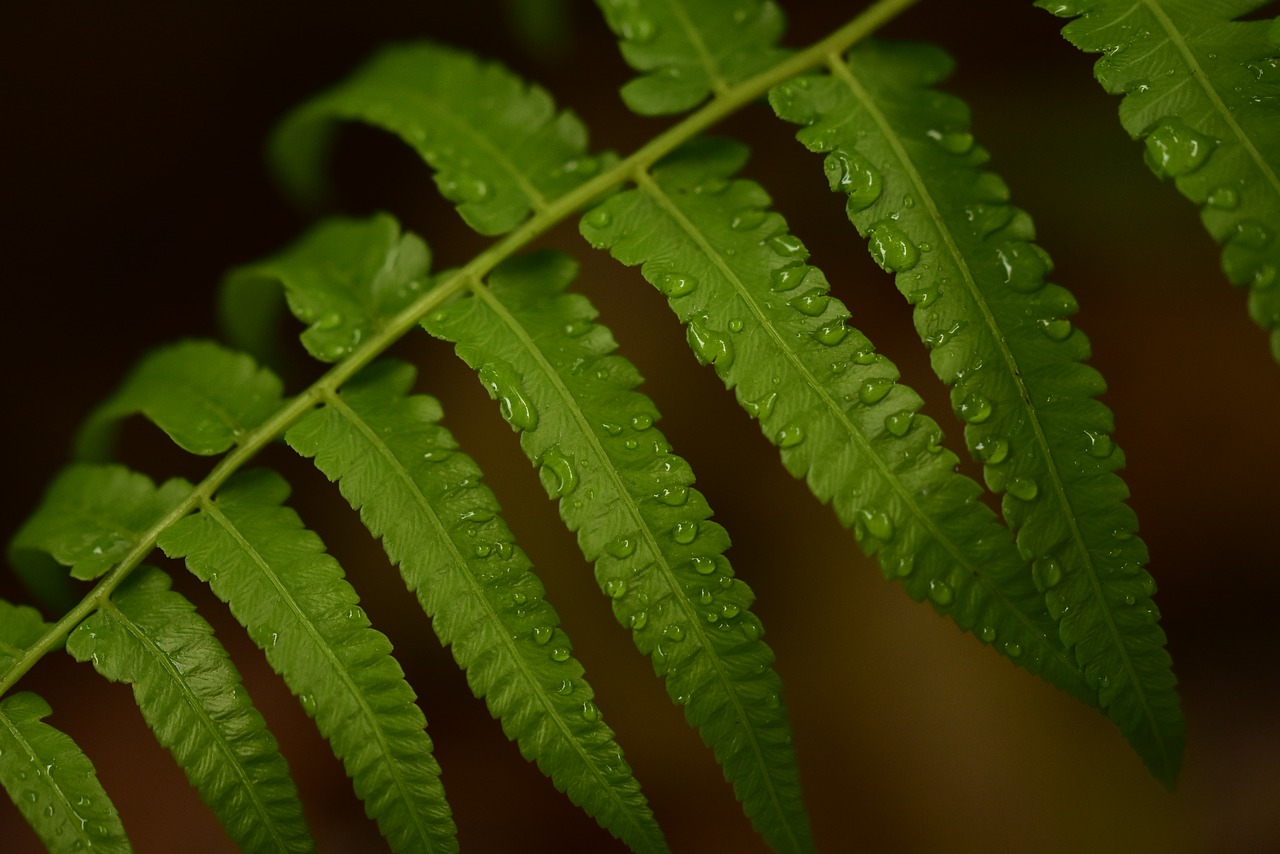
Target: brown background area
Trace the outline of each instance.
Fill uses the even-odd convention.
[[[795,483],[710,371],[695,370],[679,327],[639,275],[586,248],[570,225],[549,238],[583,258],[583,281],[664,413],[662,427],[733,537],[734,567],[752,586],[783,676],[816,837],[822,850],[997,852],[1188,852],[1280,850],[1280,645],[1276,640],[1280,375],[1238,292],[1225,283],[1193,207],[1148,172],[1115,118],[1116,103],[1091,80],[1089,59],[1059,38],[1057,20],[1025,3],[923,1],[888,32],[940,41],[960,62],[948,88],[971,102],[977,134],[1058,264],[1055,279],[1076,293],[1129,461],[1126,476],[1148,545],[1191,738],[1181,784],[1173,795],[1154,783],[1108,721],[1015,669],[883,580],[845,531]],[[3,535],[10,536],[63,460],[76,423],[145,349],[174,338],[215,334],[211,301],[223,270],[283,247],[304,225],[274,193],[261,165],[261,142],[274,119],[387,41],[429,37],[502,58],[585,118],[597,147],[629,152],[665,123],[628,116],[614,93],[627,74],[592,8],[574,2],[574,37],[549,54],[532,53],[500,29],[498,3],[7,2],[0,10],[2,189],[8,493]],[[534,559],[614,728],[677,852],[760,850],[711,759],[618,627],[491,401],[447,350],[417,334],[397,351],[422,361],[423,387],[444,400],[448,424],[483,465],[519,540]],[[375,548],[316,473],[280,454],[302,516],[322,531],[361,591],[374,624],[390,635],[429,720],[465,851],[606,851],[617,845],[561,798],[500,734]],[[140,852],[227,851],[229,842],[142,725],[126,687],[103,685],[90,669],[54,655],[22,682],[54,705],[50,722],[73,735],[94,759]],[[764,184],[866,333],[924,396],[958,450],[960,433],[910,326],[909,309],[869,259],[812,157],[758,106],[722,128],[754,144],[749,174]],[[322,851],[377,851],[381,843],[311,725],[215,600],[173,568],[179,584],[216,625],[293,766]],[[338,183],[349,212],[391,209],[430,242],[441,266],[460,262],[481,245],[436,198],[427,172],[398,143],[371,133],[349,133],[338,158]],[[126,453],[153,476],[202,471],[142,430],[131,431]],[[789,44],[804,44],[862,4],[792,4]],[[0,806],[0,848],[33,851],[35,839],[6,799]]]

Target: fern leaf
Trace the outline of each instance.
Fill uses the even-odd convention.
[[[643,115],[661,115],[682,112],[773,65],[787,55],[777,44],[785,28],[785,19],[778,6],[769,0],[750,0],[731,4],[715,0],[597,0],[611,29],[620,38],[620,50],[629,64],[643,75],[625,84],[620,93],[631,110]]]
[[[714,522],[686,461],[676,456],[653,425],[659,414],[650,399],[633,390],[642,382],[634,366],[613,352],[616,346],[608,329],[594,323],[595,311],[583,296],[563,294],[577,267],[566,255],[541,253],[509,261],[494,271],[487,286],[476,286],[474,296],[432,313],[424,324],[432,334],[456,342],[458,355],[474,368],[519,436],[526,455],[540,468],[540,478],[588,559],[596,562],[596,581],[611,600],[615,616],[665,679],[668,692],[713,751],[758,832],[778,850],[811,849],[780,683],[758,619],[748,611],[754,595],[734,574],[722,552],[729,546],[727,533]]]
[[[1133,138],[1144,140],[1147,163],[1159,177],[1172,177],[1181,193],[1201,208],[1201,220],[1215,241],[1223,245],[1222,268],[1232,284],[1250,286],[1249,311],[1256,323],[1269,332],[1273,357],[1280,362],[1280,239],[1280,128],[1274,120],[1280,93],[1280,32],[1274,21],[1234,21],[1266,5],[1265,0],[1071,0],[1041,0],[1036,4],[1064,17],[1080,17],[1063,27],[1064,36],[1082,50],[1105,54],[1095,65],[1095,75],[1108,93],[1124,95],[1120,108],[1120,122]]]
[[[934,371],[948,385],[972,455],[983,464],[987,485],[1004,495],[1002,506],[1023,557],[1034,562],[1032,575],[1064,641],[1099,692],[1099,701],[1156,776],[1170,786],[1177,772],[1184,736],[1174,680],[1152,597],[1155,587],[1133,513],[1124,503],[1128,489],[1115,473],[1125,458],[1111,440],[1112,415],[1095,397],[1105,389],[1101,376],[1081,362],[1090,355],[1087,338],[1066,319],[1077,307],[1068,291],[1044,281],[1051,262],[1037,245],[1028,215],[1008,205],[1008,192],[1000,178],[979,168],[988,158],[968,131],[968,109],[959,101],[929,88],[950,70],[950,58],[928,46],[867,43],[856,47],[845,60],[832,60],[830,75],[801,78],[776,89],[770,99],[781,117],[807,126],[797,135],[810,149],[828,152],[826,167],[832,188],[847,192],[849,217],[869,242],[872,254],[913,304],[917,330],[930,349]]]
[[[395,850],[456,851],[455,834],[423,716],[384,635],[372,629],[340,567],[292,510],[282,505],[290,489],[273,471],[243,472],[227,482],[215,499],[204,503],[200,511],[177,522],[162,534],[157,543],[169,556],[185,558],[189,568],[221,598],[265,653],[271,666],[283,677],[343,763],[366,810]]]
[[[48,626],[37,609],[23,605],[16,605],[0,598],[0,680],[12,669],[15,662],[23,656],[28,648],[41,638]]]
[[[308,851],[314,848],[288,768],[264,722],[244,691],[239,675],[207,623],[196,614],[192,604],[170,588],[170,578],[158,569],[147,568],[134,572],[100,610],[79,625],[67,639],[67,651],[80,661],[90,661],[102,676],[132,685],[139,709],[159,741],[170,752],[240,849],[248,851]]]
[[[482,482],[479,469],[438,422],[442,414],[436,400],[425,396],[407,396],[416,374],[410,365],[386,362],[374,364],[287,433],[286,441],[334,480],[400,569],[409,588],[415,591],[441,642],[450,647],[477,697],[484,697],[506,732],[557,786],[608,830],[636,851],[665,851],[664,839],[611,731],[600,717],[591,689],[539,581],[500,516],[496,498]]]
[[[239,268],[227,276],[223,283],[222,303],[231,339],[255,352],[263,351],[275,336],[274,328],[261,328],[259,304],[264,284],[282,283],[291,312],[308,327],[300,337],[309,354],[324,362],[338,361],[381,329],[387,319],[407,307],[421,292],[430,262],[429,249],[417,236],[401,233],[397,220],[385,214],[365,220],[329,219],[314,228],[292,247],[268,259]]]
[[[457,204],[459,213],[473,229],[485,235],[503,234],[555,199],[597,174],[608,160],[586,155],[586,130],[570,112],[556,113],[552,100],[541,88],[530,86],[497,64],[482,63],[468,54],[428,43],[387,48],[335,89],[308,102],[289,115],[274,134],[270,149],[275,169],[287,189],[301,199],[315,201],[321,193],[318,186],[337,121],[361,121],[399,134],[436,170],[435,181],[445,197]]]
[[[41,721],[53,711],[43,699],[28,691],[0,698],[0,781],[23,816],[50,851],[68,851],[92,848],[107,852],[127,852],[132,850],[116,810],[99,781],[91,762],[69,736]]]
[[[24,580],[35,589],[64,574],[57,565],[71,567],[71,577],[82,580],[95,580],[141,544],[147,533],[190,495],[192,485],[180,479],[171,479],[158,487],[149,478],[117,465],[76,464],[68,467],[53,481],[42,503],[13,538],[10,545],[10,559]]]
[[[806,479],[815,495],[831,504],[868,553],[878,553],[885,576],[901,580],[912,598],[924,600],[1015,662],[1086,702],[1093,700],[1078,668],[1066,652],[1007,532],[976,498],[981,488],[954,472],[955,457],[940,446],[941,430],[919,411],[920,397],[897,381],[898,372],[863,335],[846,324],[850,312],[830,295],[822,271],[805,263],[808,252],[776,213],[766,211],[770,199],[756,183],[731,179],[746,159],[743,147],[720,140],[702,140],[661,162],[636,190],[618,194],[582,218],[583,235],[627,265],[643,264],[642,272],[664,295],[687,328],[689,342],[700,362],[713,367],[780,450],[790,473]]]
[[[252,358],[209,341],[187,341],[156,350],[143,359],[125,381],[120,389],[89,418],[77,439],[77,451],[83,459],[108,459],[116,421],[140,412],[168,434],[182,448],[193,454],[210,455],[222,453],[236,444],[240,438],[275,413],[282,403],[282,383],[272,372],[258,366]]]

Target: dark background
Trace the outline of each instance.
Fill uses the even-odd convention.
[[[977,134],[1058,265],[1054,279],[1076,293],[1130,464],[1126,473],[1160,588],[1158,598],[1181,686],[1190,738],[1182,780],[1172,796],[1152,780],[1109,722],[1012,667],[882,580],[848,535],[789,476],[710,371],[695,371],[678,325],[639,275],[586,248],[571,224],[547,238],[583,258],[582,280],[665,415],[662,427],[735,540],[730,559],[755,590],[784,681],[815,832],[821,850],[964,851],[1266,851],[1280,846],[1280,648],[1274,630],[1280,560],[1275,534],[1280,476],[1280,374],[1239,293],[1226,283],[1193,207],[1148,172],[1090,72],[1091,60],[1060,39],[1057,20],[1027,3],[922,1],[886,32],[943,43],[960,63],[948,87],[972,104]],[[629,116],[614,94],[628,74],[590,4],[569,3],[574,29],[561,43],[534,48],[504,27],[503,3],[152,2],[110,4],[10,2],[0,8],[1,159],[7,491],[3,535],[9,538],[64,460],[76,424],[148,347],[181,337],[213,335],[215,286],[224,270],[281,248],[306,225],[272,189],[260,148],[274,120],[388,41],[430,37],[500,58],[585,118],[597,149],[632,150],[667,123]],[[754,851],[760,848],[711,759],[618,627],[491,401],[450,352],[418,334],[397,349],[422,363],[422,387],[444,400],[449,425],[482,464],[521,543],[533,558],[675,851]],[[293,502],[351,573],[375,625],[390,635],[429,721],[465,851],[611,850],[612,841],[558,795],[500,734],[378,552],[318,474],[272,453],[296,487]],[[231,846],[168,757],[150,739],[124,686],[105,686],[89,668],[53,655],[22,682],[54,705],[50,722],[71,734],[93,758],[140,852],[223,851]],[[822,178],[820,164],[758,106],[721,128],[753,143],[749,174],[764,184],[866,333],[893,359],[959,448],[959,430],[910,327],[909,309],[870,260]],[[296,705],[215,600],[173,568],[178,584],[217,626],[293,766],[322,851],[377,850],[380,843],[338,766]],[[459,226],[422,167],[399,143],[371,132],[346,133],[335,168],[344,210],[390,209],[430,241],[439,267],[464,261],[485,243]],[[130,428],[124,454],[153,477],[204,471],[141,428]],[[862,4],[792,3],[788,44],[811,42]],[[0,848],[27,852],[38,845],[8,801],[0,805]]]

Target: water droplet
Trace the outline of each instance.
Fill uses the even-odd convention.
[[[958,416],[967,423],[972,424],[982,423],[988,419],[992,412],[992,404],[986,397],[975,392],[967,395],[958,406],[956,411]]]
[[[1003,649],[1006,655],[1012,658],[1017,658],[1021,656],[1022,652],[1022,648],[1020,644],[1014,641],[1005,642]]]
[[[890,415],[885,418],[885,429],[892,435],[899,437],[905,436],[909,431],[915,416],[915,412],[908,410],[904,410]]]
[[[934,303],[940,294],[939,288],[922,288],[911,293],[908,299],[910,304],[918,308],[924,308]]]
[[[670,640],[678,642],[682,640],[684,636],[684,630],[680,625],[672,623],[666,626],[663,631],[664,637]]]
[[[1208,205],[1214,208],[1222,210],[1232,210],[1239,206],[1239,194],[1234,188],[1228,187],[1220,187],[1209,193],[1206,201]]]
[[[551,497],[555,498],[569,495],[575,490],[578,484],[578,477],[570,460],[559,449],[559,445],[554,445],[543,453],[540,459],[540,464],[545,475],[543,481],[546,486]]]
[[[824,167],[831,191],[845,192],[848,196],[847,209],[851,214],[864,210],[872,204],[880,197],[883,184],[879,173],[860,153],[837,149],[826,156]]]
[[[672,531],[673,539],[678,543],[686,545],[691,543],[696,539],[698,532],[698,522],[690,520],[678,522],[674,527]]]
[[[1022,477],[1014,477],[1007,482],[1006,489],[1007,493],[1023,501],[1030,501],[1036,498],[1038,494],[1038,487],[1034,479]]]
[[[688,496],[688,488],[682,485],[668,487],[663,487],[653,495],[660,502],[669,506],[680,506],[686,503]]]
[[[945,150],[954,154],[965,154],[974,147],[974,139],[971,133],[956,131],[943,131],[931,129],[927,132],[927,136],[938,144]]]
[[[555,661],[560,662],[566,662],[570,657],[570,650],[565,647],[554,647],[550,653],[550,658]]]
[[[806,316],[815,317],[823,313],[830,299],[824,288],[814,287],[803,294],[790,300],[788,304]]]
[[[331,330],[341,325],[342,321],[342,316],[336,312],[328,312],[319,319],[314,325],[316,329],[323,330]]]
[[[713,557],[693,557],[690,561],[692,566],[699,575],[709,575],[716,572],[717,564]]]
[[[979,635],[980,639],[987,643],[991,643],[997,638],[997,632],[995,628],[991,626],[985,626],[980,630]]]
[[[627,584],[625,580],[619,579],[610,579],[605,583],[604,590],[605,594],[615,601],[625,595],[627,588]]]
[[[563,332],[567,337],[574,338],[583,336],[591,329],[593,325],[591,321],[584,319],[576,319],[565,324],[563,328]]]
[[[707,605],[714,601],[714,596],[712,592],[706,588],[699,588],[698,599],[700,604]]]
[[[738,318],[734,318],[728,322],[727,327],[731,333],[738,333],[742,331],[744,327],[744,321]]]
[[[1044,592],[1058,585],[1062,579],[1062,569],[1058,561],[1049,557],[1042,557],[1034,562],[1032,568],[1032,578],[1038,590]]]
[[[1144,139],[1147,163],[1160,177],[1178,177],[1194,172],[1202,166],[1217,145],[1215,140],[1194,130],[1177,118],[1170,118],[1161,122],[1148,133]]]
[[[1105,433],[1086,430],[1085,434],[1088,442],[1087,451],[1090,455],[1096,458],[1105,458],[1110,456],[1114,449],[1114,444],[1110,436]]]
[[[977,459],[987,465],[998,465],[1007,459],[1009,451],[1009,443],[1001,438],[988,436],[978,441],[974,446],[974,452]]]
[[[687,295],[695,290],[698,283],[696,278],[690,275],[675,273],[667,273],[660,277],[657,283],[657,288],[670,298],[675,298]]]
[[[441,189],[448,198],[466,203],[474,203],[484,200],[490,193],[490,188],[484,180],[477,177],[465,175],[446,179]]]
[[[845,320],[842,318],[819,328],[813,335],[818,342],[827,346],[833,346],[839,344],[847,336],[849,329],[845,324]]]
[[[601,229],[610,225],[612,221],[611,213],[602,206],[596,208],[588,213],[584,219],[587,224],[594,228]]]
[[[773,236],[766,241],[767,245],[777,254],[785,258],[796,258],[802,260],[808,257],[808,251],[798,237],[789,233],[784,233]]]
[[[741,612],[741,607],[733,603],[726,603],[721,606],[720,612],[720,616],[727,620],[731,620],[737,617]]]
[[[554,634],[554,628],[547,626],[535,626],[532,630],[532,638],[536,644],[542,646],[549,643]]]
[[[315,717],[317,710],[317,702],[313,695],[307,694],[300,694],[299,701],[306,714],[310,717]]]
[[[499,401],[501,414],[516,430],[531,431],[537,428],[538,414],[525,395],[517,373],[509,364],[499,361],[487,363],[481,367],[478,373],[480,380],[489,392],[490,396]]]
[[[602,422],[600,426],[609,436],[616,436],[620,435],[624,428],[620,425],[612,422]]]
[[[631,537],[623,537],[608,543],[605,547],[605,551],[609,554],[616,558],[621,559],[629,557],[636,551],[637,541]]]
[[[758,401],[744,403],[744,407],[752,417],[762,421],[766,419],[771,415],[778,396],[776,392],[772,392]]]
[[[598,721],[600,717],[600,713],[598,708],[595,703],[587,699],[582,706],[582,715],[583,719],[589,722],[594,722]]]
[[[776,437],[776,443],[779,448],[789,448],[797,446],[804,440],[805,436],[803,428],[798,425],[790,425],[780,430]]]
[[[750,209],[737,214],[731,221],[730,226],[733,230],[740,231],[748,231],[756,229],[766,221],[766,212],[756,209]]]
[[[701,318],[691,319],[688,324],[686,338],[700,364],[705,365],[715,363],[720,370],[726,369],[732,364],[734,353],[732,346],[728,339],[712,331],[707,325],[706,315]]]
[[[934,579],[929,582],[928,598],[937,605],[944,607],[950,605],[954,599],[954,591],[947,583]]]
[[[885,398],[896,384],[896,380],[886,377],[868,379],[860,388],[858,392],[858,398],[864,405],[872,405]]]
[[[813,268],[805,264],[795,264],[775,269],[771,274],[771,289],[776,292],[783,292],[791,290],[799,286]]]
[[[631,615],[629,620],[630,628],[637,631],[643,629],[647,624],[647,611],[641,610]]]
[[[558,694],[566,696],[573,693],[575,687],[573,680],[566,679],[561,681],[555,690]]]
[[[1045,334],[1051,339],[1055,341],[1063,341],[1070,337],[1074,329],[1071,321],[1063,318],[1039,320],[1039,322]]]
[[[861,521],[870,535],[882,541],[890,540],[894,533],[894,525],[890,517],[885,512],[874,512],[864,509],[861,513]]]
[[[870,252],[873,259],[885,272],[898,273],[905,272],[913,268],[919,260],[919,250],[899,227],[888,220],[872,227],[868,235]]]

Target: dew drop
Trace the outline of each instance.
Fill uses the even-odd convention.
[[[558,694],[566,696],[574,692],[574,681],[567,679],[560,681],[559,686],[555,689]]]
[[[496,361],[487,363],[480,368],[478,376],[492,398],[499,400],[501,414],[516,430],[531,431],[537,428],[538,414],[525,395],[515,370],[506,362]]]
[[[776,292],[783,292],[792,290],[798,286],[813,268],[805,264],[795,264],[775,269],[771,274],[771,289]]]
[[[872,378],[863,383],[858,392],[858,398],[864,405],[872,405],[885,398],[896,384],[896,380],[886,377]]]
[[[1055,319],[1048,319],[1039,321],[1040,326],[1046,335],[1051,339],[1055,341],[1063,341],[1070,337],[1074,329],[1071,321],[1064,318],[1059,318]]]
[[[1014,641],[1005,642],[1003,649],[1006,655],[1012,658],[1017,658],[1021,656],[1022,652],[1022,648],[1020,644]]]
[[[598,207],[585,215],[585,222],[589,225],[595,228],[604,228],[610,225],[612,221],[611,213],[603,207]]]
[[[975,456],[983,463],[987,465],[998,465],[1008,458],[1009,444],[1006,440],[996,437],[986,437],[977,442],[974,447]]]
[[[677,642],[681,641],[684,637],[684,630],[680,625],[672,623],[666,626],[663,631],[664,638]]]
[[[1114,443],[1110,436],[1105,433],[1085,430],[1085,434],[1088,442],[1087,451],[1090,455],[1096,458],[1105,458],[1110,456],[1114,449]]]
[[[1232,210],[1239,206],[1239,194],[1234,188],[1228,187],[1220,187],[1209,193],[1206,201],[1209,206],[1221,210]]]
[[[1032,568],[1032,578],[1038,590],[1044,592],[1057,586],[1062,581],[1062,569],[1058,561],[1049,557],[1042,557],[1034,562]]]
[[[778,396],[776,392],[772,392],[760,400],[746,403],[744,407],[752,417],[762,421],[768,418],[772,413]]]
[[[741,607],[733,603],[725,603],[720,610],[720,616],[726,619],[733,619],[741,613]]]
[[[693,542],[696,538],[698,534],[698,522],[690,520],[678,522],[674,527],[672,531],[673,539],[678,543],[687,545]]]
[[[840,319],[832,322],[818,329],[813,335],[814,339],[820,343],[827,346],[834,346],[840,343],[847,336],[849,329],[845,324],[844,319]]]
[[[848,196],[847,207],[848,212],[858,212],[866,209],[881,196],[883,184],[879,173],[860,153],[837,149],[826,156],[824,167],[831,191],[845,192]]]
[[[823,288],[814,287],[803,294],[790,300],[788,304],[806,316],[815,317],[823,313],[830,299],[826,292]]]
[[[700,364],[705,365],[715,363],[719,369],[726,369],[732,364],[734,353],[732,345],[728,339],[708,328],[705,315],[701,318],[691,319],[688,324],[686,338]]]
[[[612,599],[616,600],[625,595],[627,588],[627,584],[625,580],[619,579],[610,579],[605,583],[604,592]]]
[[[923,288],[912,292],[909,298],[909,303],[918,308],[924,308],[934,303],[940,294],[939,288]]]
[[[550,658],[555,661],[560,662],[566,662],[570,657],[570,652],[568,648],[564,647],[554,647],[550,653]]]
[[[660,502],[669,506],[680,506],[686,503],[688,496],[688,487],[681,485],[670,487],[664,487],[653,495]]]
[[[342,316],[336,312],[328,312],[319,319],[314,325],[318,330],[331,330],[341,325],[342,321]]]
[[[310,717],[315,717],[317,710],[317,703],[315,697],[310,694],[300,694],[299,701],[306,714]]]
[[[641,413],[632,417],[630,421],[632,428],[638,431],[643,431],[649,429],[654,423],[652,416],[646,413]]]
[[[619,559],[627,558],[633,554],[636,550],[637,540],[631,537],[623,537],[608,543],[605,547],[605,551],[612,556]]]
[[[657,283],[657,288],[670,298],[675,298],[687,295],[695,290],[698,283],[696,278],[690,275],[675,273],[667,273],[660,277]]]
[[[691,559],[690,563],[697,573],[701,575],[709,575],[715,572],[717,567],[716,561],[712,558],[699,556]]]
[[[756,229],[766,221],[766,212],[756,209],[749,209],[738,214],[731,220],[730,227],[736,231],[750,231]]]
[[[1171,118],[1161,122],[1147,134],[1144,140],[1148,165],[1161,177],[1178,177],[1192,173],[1203,165],[1217,145],[1216,141],[1192,129],[1179,119]]]
[[[1014,477],[1007,482],[1006,489],[1007,493],[1023,501],[1030,501],[1036,498],[1038,494],[1038,487],[1034,479],[1022,477]]]
[[[798,425],[789,425],[777,433],[776,442],[779,448],[789,448],[797,446],[804,440],[805,436],[803,428]]]
[[[890,540],[894,533],[894,524],[888,515],[883,512],[875,512],[864,510],[861,514],[863,524],[870,535],[882,541]]]
[[[968,395],[963,399],[957,408],[957,415],[965,422],[971,424],[981,423],[987,420],[992,412],[992,403],[984,396],[975,392]]]
[[[968,132],[929,130],[926,135],[945,150],[954,154],[965,154],[974,147],[974,137]]]
[[[869,235],[869,250],[874,261],[886,272],[897,273],[905,272],[913,268],[919,260],[919,251],[902,230],[891,222],[885,221],[871,228]]]
[[[643,629],[647,624],[647,611],[641,610],[631,615],[629,620],[630,628],[637,631]]]
[[[991,626],[985,626],[979,631],[979,636],[981,640],[987,643],[991,643],[997,638],[997,632],[995,628]]]
[[[937,605],[944,607],[950,605],[954,599],[954,592],[950,586],[944,582],[934,579],[929,582],[928,598]]]
[[[583,719],[589,722],[594,722],[598,721],[600,717],[600,713],[598,708],[595,703],[587,699],[582,706],[582,715]]]
[[[891,414],[885,418],[885,429],[892,435],[899,437],[905,436],[910,429],[914,419],[915,413],[909,410],[904,410],[899,412]]]
[[[540,464],[546,476],[543,480],[552,498],[570,495],[578,486],[578,477],[571,462],[559,449],[557,444],[546,450],[540,459]]]
[[[532,638],[535,643],[541,646],[545,646],[552,638],[554,634],[554,629],[549,626],[535,626],[532,630]]]

